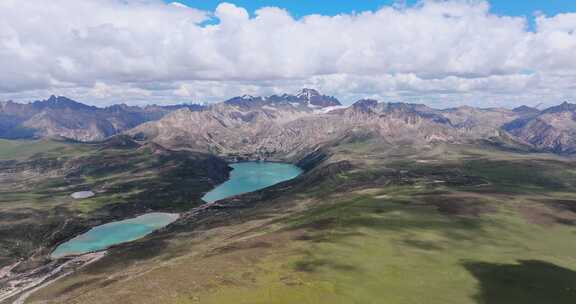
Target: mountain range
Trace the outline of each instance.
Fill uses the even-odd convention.
[[[104,108],[100,108],[83,104],[62,96],[51,96],[50,98],[25,104],[8,101],[0,103],[0,138],[14,139],[48,137],[63,138],[87,142],[104,140],[109,137],[148,121],[159,119],[171,111],[184,108],[197,110],[203,107],[199,105],[185,105],[163,106],[152,105],[144,107],[130,106],[123,104],[115,105]]]
[[[81,141],[98,141],[120,133],[127,133],[135,139],[151,141],[172,149],[183,149],[213,153],[234,158],[288,159],[296,157],[330,143],[360,136],[374,136],[380,138],[384,144],[393,145],[407,144],[421,146],[441,142],[453,144],[486,141],[509,145],[514,148],[567,155],[576,154],[576,104],[566,103],[543,110],[524,106],[513,109],[497,108],[484,109],[467,106],[445,109],[434,109],[422,104],[380,102],[372,99],[359,100],[350,106],[344,106],[334,97],[323,95],[312,89],[304,89],[296,94],[275,95],[264,97],[242,96],[206,106],[200,105],[149,106],[141,107],[118,105],[102,108],[82,104],[64,97],[53,96],[46,100],[25,104],[10,102],[0,102],[0,138],[58,137]]]

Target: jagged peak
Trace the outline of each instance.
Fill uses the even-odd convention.
[[[280,103],[284,102],[293,103],[297,103],[307,105],[311,107],[322,107],[320,108],[335,106],[340,106],[341,104],[335,97],[322,95],[315,89],[304,88],[295,95],[287,94],[285,93],[281,95],[273,95],[265,97],[261,97],[249,95],[237,96],[224,101],[224,104],[245,107],[261,106],[267,103]]]
[[[118,103],[120,104],[115,104],[110,107],[117,107],[126,108],[131,107],[125,103]]]
[[[36,101],[32,103],[32,106],[38,108],[43,109],[47,108],[56,109],[68,108],[75,109],[93,109],[97,107],[95,107],[84,104],[63,96],[51,95],[48,99],[44,100]]]
[[[340,101],[336,98],[332,96],[322,95],[317,90],[308,88],[304,88],[295,96],[300,99],[301,99],[309,105],[323,107],[341,106]]]
[[[52,95],[47,99],[44,101],[48,102],[57,103],[70,102],[79,103],[77,102],[64,96],[56,95]]]
[[[295,95],[298,97],[303,97],[309,100],[312,96],[319,96],[321,95],[317,90],[309,88],[303,88]]]
[[[550,113],[569,112],[575,112],[576,110],[576,104],[570,103],[566,101],[561,104],[556,106],[551,107],[543,111],[543,113]]]
[[[131,107],[124,103],[120,103],[122,104],[116,104],[106,107],[105,109],[113,111],[121,111],[126,110],[131,108]]]

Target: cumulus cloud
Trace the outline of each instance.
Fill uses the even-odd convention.
[[[263,7],[252,14],[232,3],[222,3],[212,12],[200,11],[177,2],[167,3],[157,0],[55,0],[48,2],[40,0],[2,0],[0,6],[0,98],[24,100],[55,93],[97,103],[126,102],[141,103],[154,102],[158,103],[187,101],[210,102],[241,94],[267,94],[294,91],[303,86],[311,86],[350,102],[361,97],[423,102],[439,106],[450,106],[468,103],[482,106],[551,103],[574,98],[574,83],[576,79],[576,14],[569,13],[536,17],[535,30],[529,30],[526,18],[491,14],[488,2],[471,0],[435,1],[430,0],[408,7],[386,6],[376,11],[331,16],[311,15],[296,19],[280,7]]]

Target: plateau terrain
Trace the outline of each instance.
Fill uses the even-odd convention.
[[[425,105],[364,99],[347,106],[310,88],[297,93],[262,97],[244,96],[205,106],[186,106],[135,108],[120,106],[116,116],[111,109],[91,107],[59,97],[29,104],[3,103],[0,112],[11,123],[0,125],[0,163],[0,302],[10,303],[455,303],[551,303],[574,303],[576,299],[576,182],[576,106],[568,103],[542,110],[526,107],[511,109],[462,107],[436,110]],[[50,256],[58,246],[96,227],[150,213],[178,214],[174,221],[143,237],[88,253]],[[300,168],[288,177],[247,192],[237,191],[204,201],[205,195],[237,173],[258,185],[267,172],[233,173],[232,168],[242,161],[287,163]],[[77,124],[61,114],[36,125],[51,111],[91,117]],[[255,165],[245,170],[268,170]]]

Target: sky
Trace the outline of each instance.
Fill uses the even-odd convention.
[[[295,17],[300,17],[312,14],[333,15],[371,10],[376,10],[384,6],[388,6],[396,4],[413,5],[417,3],[417,0],[407,0],[403,1],[387,0],[362,0],[358,1],[344,0],[239,0],[231,2],[246,9],[250,12],[253,12],[259,8],[267,6],[281,7],[287,10]],[[532,16],[536,13],[542,13],[550,15],[571,11],[576,12],[576,1],[572,0],[494,0],[490,2],[490,11],[496,14],[503,15],[524,16],[528,17]],[[181,0],[180,2],[188,6],[209,11],[213,11],[222,1],[214,0]]]
[[[576,1],[560,0],[537,1],[492,0],[332,1],[181,0],[177,3],[158,0],[1,0],[0,9],[0,100],[30,101],[47,98],[50,94],[63,95],[90,104],[102,106],[118,103],[139,104],[210,103],[241,95],[266,95],[296,92],[303,87],[315,88],[348,104],[362,98],[374,98],[386,102],[397,101],[423,103],[438,108],[466,105],[482,107],[532,105],[551,105],[566,101],[576,102]]]

